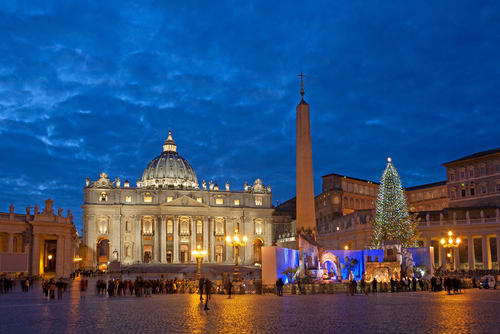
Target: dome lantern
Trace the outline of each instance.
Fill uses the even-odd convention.
[[[163,152],[176,152],[176,145],[174,139],[173,141],[171,130],[169,130],[168,136],[163,145]]]

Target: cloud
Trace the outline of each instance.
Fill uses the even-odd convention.
[[[101,171],[133,181],[140,177],[147,163],[159,154],[168,129],[172,129],[180,152],[193,166],[200,180],[212,178],[220,185],[229,179],[232,189],[241,189],[244,182],[259,178],[272,186],[274,199],[283,202],[295,194],[295,107],[300,98],[297,72],[305,72],[305,97],[310,105],[316,193],[321,189],[321,175],[334,172],[377,181],[385,166],[386,157],[391,155],[406,187],[444,179],[443,162],[494,146],[499,142],[500,104],[498,66],[500,51],[496,38],[500,32],[499,5],[462,2],[418,3],[321,2],[304,5],[300,2],[197,3],[190,6],[174,2],[48,2],[32,4],[11,1],[0,3],[0,118],[0,149],[6,153],[0,163],[0,206],[5,212],[12,201],[17,207],[42,203],[48,197],[54,198],[57,206],[71,209],[80,228],[84,179],[89,176],[95,179]]]

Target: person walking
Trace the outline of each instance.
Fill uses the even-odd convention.
[[[365,283],[364,277],[362,277],[360,282],[361,292],[361,293],[365,293],[363,294],[368,295],[368,290],[366,286],[366,281]]]
[[[282,296],[283,287],[284,283],[282,279],[280,277],[276,282],[277,292],[277,296]]]
[[[203,293],[205,281],[203,277],[200,277],[199,281],[199,285],[198,288],[199,286],[200,301],[203,301]]]
[[[210,297],[212,285],[211,281],[208,279],[204,279],[205,298],[205,305],[204,310],[209,310],[208,305],[208,301]]]
[[[56,284],[57,288],[57,292],[58,300],[60,300],[62,299],[62,295],[64,286],[64,281],[63,283],[62,279],[59,279]]]
[[[231,279],[229,279],[228,284],[228,299],[231,299],[232,289],[232,285],[233,287]]]

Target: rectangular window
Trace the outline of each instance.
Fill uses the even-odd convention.
[[[461,179],[464,179],[465,177],[465,172],[463,171],[461,171],[460,174]]]
[[[487,192],[487,188],[484,184],[481,188],[482,194],[486,194]]]
[[[131,196],[125,196],[125,202],[130,203],[131,201]]]
[[[470,188],[470,195],[473,196],[475,195],[475,189],[474,188]]]
[[[486,173],[486,168],[485,167],[481,167],[480,172],[481,175],[485,175]]]
[[[473,177],[474,175],[474,174],[473,170],[469,170],[469,177]]]
[[[241,205],[240,204],[240,201],[237,199],[234,200],[234,205],[237,206]]]
[[[466,195],[466,190],[464,189],[462,189],[461,192],[462,197],[465,197]]]
[[[198,220],[196,224],[196,233],[198,234],[202,234],[203,229],[202,225],[202,221],[200,220]]]
[[[222,205],[223,203],[223,198],[216,198],[216,204],[218,205]]]
[[[166,199],[167,203],[172,201],[173,199],[173,197],[171,196],[167,196]]]
[[[497,183],[496,186],[496,191],[499,192],[500,192],[500,183]]]
[[[200,203],[203,203],[203,199],[200,197],[199,196],[196,200]]]
[[[455,180],[455,174],[450,174],[450,180],[453,181]]]
[[[262,206],[263,202],[262,197],[258,196],[257,196],[255,198],[255,205],[258,206]]]
[[[145,203],[151,203],[152,201],[152,197],[150,193],[147,193],[145,194],[143,199]]]

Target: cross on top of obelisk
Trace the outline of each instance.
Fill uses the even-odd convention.
[[[300,77],[301,86],[301,90],[300,93],[303,101],[303,97],[305,92],[304,93],[303,82],[303,77],[305,76],[302,72],[296,76]]]

